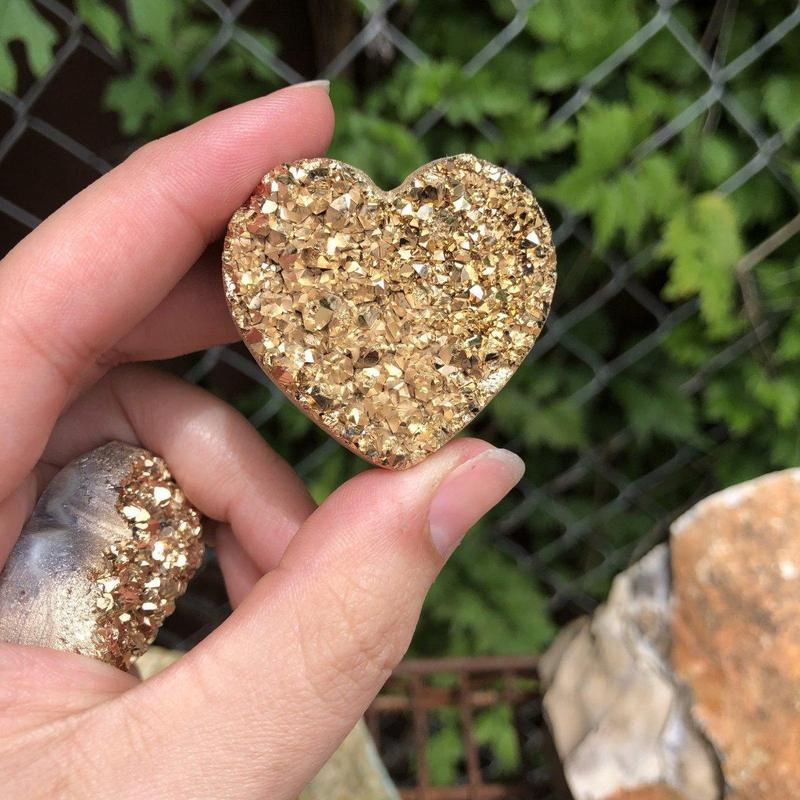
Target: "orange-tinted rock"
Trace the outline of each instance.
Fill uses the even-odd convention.
[[[640,795],[620,795],[624,791],[656,791],[655,787],[670,786],[678,793],[672,796],[689,800],[718,800],[722,797],[715,755],[691,720],[686,694],[673,678],[669,667],[671,607],[670,603],[669,552],[661,545],[615,579],[609,598],[590,618],[581,618],[564,630],[541,660],[539,670],[545,690],[544,710],[566,781],[575,800],[599,800]]]
[[[719,751],[729,793],[726,797],[738,800],[787,800],[800,797],[800,470],[788,470],[751,481],[708,498],[678,520],[672,528],[672,554],[674,606],[672,664],[677,677],[692,689],[692,715]]]
[[[642,787],[637,789],[618,792],[605,800],[689,800],[686,796],[663,784]]]

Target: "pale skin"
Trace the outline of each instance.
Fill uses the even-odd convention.
[[[224,299],[215,240],[262,175],[277,163],[324,153],[332,133],[334,115],[324,87],[314,85],[291,88],[228,110],[146,146],[53,214],[0,262],[0,565],[5,559],[43,486],[61,465],[112,438],[140,444],[165,457],[190,500],[208,517],[234,612],[219,629],[172,667],[147,682],[81,655],[0,643],[0,785],[4,796],[24,798],[150,797],[293,800],[345,737],[407,649],[427,589],[466,530],[516,483],[523,471],[518,458],[478,440],[460,439],[405,473],[371,470],[346,483],[317,509],[296,474],[232,408],[198,388],[135,362],[169,357],[237,339]]]

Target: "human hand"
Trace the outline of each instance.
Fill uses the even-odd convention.
[[[0,643],[0,781],[3,797],[22,798],[295,798],[358,720],[407,647],[427,588],[468,527],[504,495],[520,477],[523,467],[515,455],[463,438],[406,472],[367,471],[343,486],[317,510],[298,478],[235,410],[200,389],[148,368],[123,364],[173,356],[237,338],[222,293],[216,238],[263,174],[276,163],[323,152],[330,138],[334,116],[323,88],[297,86],[228,110],[145,147],[56,212],[0,263],[0,438],[5,453],[0,473],[0,565],[4,561],[44,484],[61,465],[113,438],[139,444],[163,456],[190,500],[215,524],[214,538],[234,612],[228,621],[179,662],[146,683],[98,661],[63,652]]]

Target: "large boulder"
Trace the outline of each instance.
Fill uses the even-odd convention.
[[[607,603],[590,618],[581,618],[563,632],[540,662],[540,674],[546,688],[544,710],[570,788],[576,800],[601,800],[640,797],[660,798],[658,786],[670,787],[687,800],[718,800],[721,796],[715,755],[691,719],[686,694],[674,680],[668,662],[670,647],[669,553],[663,545],[616,578]],[[635,789],[646,794],[629,794]]]
[[[673,523],[669,550],[662,545],[616,579],[607,603],[563,632],[542,660],[541,674],[545,689],[545,712],[574,800],[717,800],[722,797],[740,800],[784,800],[800,796],[800,581],[800,469],[768,475],[713,495]]]
[[[786,800],[800,797],[800,468],[772,474],[729,489],[706,499],[678,520],[672,527],[673,608],[671,661],[676,677],[692,692],[692,715],[719,752],[729,791],[725,800]]]

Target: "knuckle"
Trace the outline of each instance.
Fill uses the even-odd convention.
[[[123,162],[126,166],[136,168],[137,170],[151,166],[159,159],[162,149],[161,138],[156,138],[145,143],[139,146],[128,155]]]
[[[303,649],[306,677],[310,688],[318,700],[338,713],[352,708],[353,696],[371,697],[377,692],[404,655],[410,640],[409,623],[402,604],[392,597],[378,579],[363,575],[341,578],[323,591],[321,607],[325,609],[324,618],[306,619],[301,625],[299,633]]]
[[[48,337],[47,342],[39,339],[19,312],[10,312],[0,317],[0,338],[17,344],[21,352],[41,363],[67,389],[73,386],[81,365],[91,361],[95,354],[91,347],[74,336],[70,337],[64,336]]]
[[[104,370],[110,370],[133,361],[134,357],[130,354],[116,347],[112,347],[98,355],[95,361],[98,367]]]

